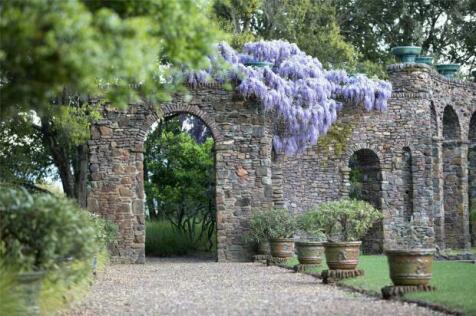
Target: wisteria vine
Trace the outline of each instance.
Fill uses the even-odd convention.
[[[327,132],[337,118],[337,114],[344,104],[363,105],[367,111],[375,110],[384,111],[387,107],[387,100],[391,97],[392,85],[386,81],[370,79],[363,74],[349,75],[343,70],[324,70],[318,59],[307,55],[294,44],[278,40],[273,41],[263,41],[245,44],[243,53],[239,53],[224,42],[217,45],[218,55],[210,57],[210,66],[205,70],[186,72],[186,80],[188,84],[194,87],[200,84],[208,83],[213,81],[221,83],[232,81],[237,83],[237,90],[244,98],[257,98],[265,111],[273,113],[274,130],[273,145],[276,152],[283,152],[287,154],[294,154],[303,151],[307,146],[316,144],[319,137]],[[269,66],[259,68],[244,66],[250,61],[269,62]]]

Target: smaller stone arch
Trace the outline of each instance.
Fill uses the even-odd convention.
[[[434,137],[438,137],[439,133],[439,126],[438,122],[439,122],[437,113],[434,102],[432,101],[431,100],[430,107],[430,120],[431,136]]]
[[[412,152],[409,147],[403,147],[401,155],[401,166],[400,170],[401,176],[401,185],[400,192],[403,198],[403,217],[406,222],[410,222],[412,220],[414,213],[413,188],[413,161]]]
[[[453,140],[460,140],[461,134],[460,119],[455,111],[452,106],[449,105],[445,107],[443,114],[443,137],[445,141]]]
[[[452,248],[461,248],[465,246],[465,229],[465,221],[464,217],[465,209],[465,200],[467,193],[463,181],[466,165],[466,158],[463,154],[460,120],[453,107],[449,106],[445,107],[443,114],[443,144],[442,148],[443,168],[443,195],[444,217],[444,226],[446,242],[446,246]]]
[[[348,168],[350,169],[349,180],[350,188],[349,197],[361,200],[368,202],[378,209],[382,210],[382,175],[380,159],[373,150],[367,148],[363,148],[355,151],[348,159]],[[362,249],[366,253],[381,253],[383,249],[383,224],[381,220],[373,226],[369,232],[363,239]]]

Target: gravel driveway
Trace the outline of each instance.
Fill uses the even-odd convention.
[[[195,259],[149,259],[145,265],[112,265],[101,275],[84,301],[64,315],[283,315],[438,315],[434,312],[414,305],[380,300],[345,291],[336,287],[321,285],[320,281],[311,276],[292,272],[278,267],[269,267],[256,263],[220,263]]]

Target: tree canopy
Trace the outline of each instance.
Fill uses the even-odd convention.
[[[155,102],[167,97],[170,89],[161,79],[171,68],[183,64],[197,66],[210,51],[210,44],[216,41],[217,31],[193,0],[135,0],[115,1],[83,0],[30,0],[18,1],[14,0],[0,2],[0,81],[0,102],[2,106],[2,117],[9,113],[33,109],[39,112],[52,105],[58,105],[55,99],[66,91],[81,95],[100,95],[119,107],[139,98]]]

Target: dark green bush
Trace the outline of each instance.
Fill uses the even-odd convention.
[[[62,267],[72,260],[85,261],[90,260],[100,251],[107,239],[105,231],[98,231],[98,227],[102,225],[105,229],[102,221],[93,219],[89,212],[83,210],[74,202],[68,199],[48,194],[31,194],[22,189],[10,189],[0,188],[0,254],[6,264],[16,266],[20,271],[41,270],[54,270]]]
[[[206,253],[211,254],[209,244],[209,240],[207,236],[202,236],[202,238],[197,241],[193,241],[188,238],[187,233],[177,229],[169,222],[165,220],[160,221],[146,221],[146,234],[145,251],[147,256],[158,256],[162,257],[173,256],[180,256],[199,253]],[[194,229],[198,232],[202,229],[197,224]],[[216,241],[216,235],[214,234],[211,239]]]

